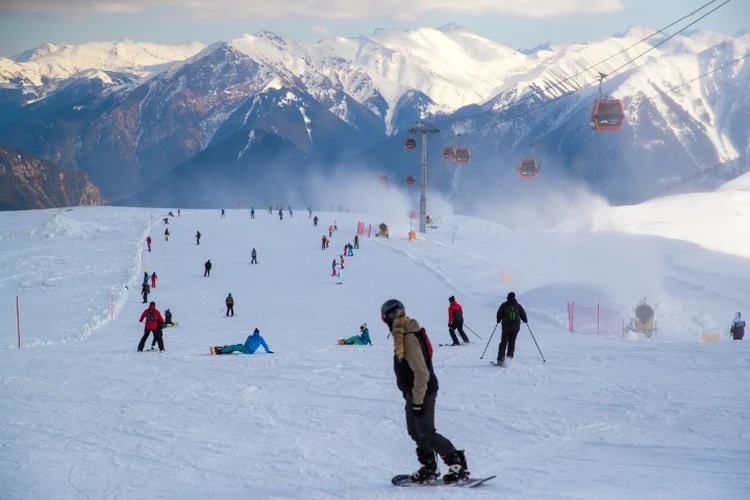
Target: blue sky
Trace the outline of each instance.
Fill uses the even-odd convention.
[[[265,30],[304,40],[371,34],[376,28],[407,29],[456,23],[512,48],[528,48],[545,42],[562,43],[600,39],[637,24],[660,28],[704,4],[709,0],[413,0],[369,0],[361,3],[351,0],[191,0],[191,10],[186,10],[181,0],[1,0],[0,5],[0,56],[10,56],[48,41],[75,44],[91,41],[120,40],[127,39],[171,44],[197,40],[207,44]],[[750,28],[750,1],[734,0],[699,24],[695,28],[731,33]]]

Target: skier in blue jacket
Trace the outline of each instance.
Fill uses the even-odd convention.
[[[210,347],[211,354],[229,354],[237,351],[246,354],[254,354],[261,345],[265,350],[266,353],[273,353],[260,333],[259,329],[255,328],[253,333],[248,336],[244,344],[239,344],[224,346],[214,346]]]

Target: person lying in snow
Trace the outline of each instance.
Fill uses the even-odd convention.
[[[339,345],[372,345],[372,343],[369,334],[369,330],[366,323],[360,326],[360,335],[355,335],[346,339],[338,339]]]
[[[265,349],[266,353],[274,353],[269,348],[267,344],[261,335],[258,328],[255,328],[253,333],[249,336],[247,338],[244,344],[239,344],[224,346],[213,346],[209,348],[211,354],[229,354],[237,351],[246,354],[254,354],[261,345]]]

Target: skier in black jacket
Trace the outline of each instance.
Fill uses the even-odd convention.
[[[507,348],[507,357],[513,360],[516,340],[520,329],[521,320],[524,324],[528,322],[526,313],[522,306],[518,303],[515,297],[515,293],[511,291],[507,296],[507,300],[500,305],[496,315],[497,323],[501,325],[501,341],[499,345],[498,356],[497,361],[498,365],[503,366],[506,358],[506,346]]]
[[[212,266],[210,259],[206,261],[204,265],[204,277],[208,276],[209,278]]]
[[[422,467],[411,475],[412,482],[422,483],[436,480],[440,475],[435,453],[439,454],[449,469],[443,478],[445,483],[454,483],[468,479],[470,474],[468,470],[463,450],[457,450],[449,440],[436,432],[434,422],[435,403],[439,386],[432,364],[432,349],[426,334],[415,319],[406,316],[404,306],[399,300],[392,299],[385,302],[381,308],[381,318],[388,326],[393,336],[394,344],[394,369],[398,387],[401,391],[406,402],[405,409],[407,428],[410,437],[415,441],[417,457]]]

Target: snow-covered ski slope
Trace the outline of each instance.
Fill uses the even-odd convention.
[[[400,499],[404,498],[565,499],[746,499],[750,486],[750,388],[749,341],[727,341],[727,324],[737,309],[748,314],[750,261],[683,241],[626,233],[630,226],[595,232],[534,231],[516,232],[489,221],[459,216],[441,216],[427,238],[407,241],[408,220],[391,220],[391,240],[363,238],[360,250],[345,260],[344,285],[335,285],[330,262],[354,236],[357,221],[382,222],[376,214],[319,213],[322,227],[315,228],[302,210],[282,220],[259,209],[254,221],[245,210],[183,212],[169,224],[173,236],[165,243],[162,211],[105,207],[0,213],[0,480],[2,499]],[[390,485],[391,476],[417,469],[413,445],[405,431],[402,400],[392,373],[392,347],[378,313],[381,302],[397,296],[427,329],[435,346],[434,362],[441,386],[437,412],[437,429],[464,450],[474,476],[499,475],[492,483],[472,491],[444,488],[401,490]],[[620,308],[626,316],[643,296],[657,302],[658,340],[600,338],[567,332],[566,301]],[[544,364],[526,328],[521,332],[515,360],[508,370],[492,367],[500,335],[496,334],[483,360],[478,359],[493,329],[496,307],[512,288],[530,312],[530,325],[547,360]],[[142,331],[140,285],[143,268],[161,277],[151,296],[161,311],[170,307],[179,326],[165,331],[166,352],[134,352]],[[259,328],[275,354],[209,356],[208,346],[242,342],[255,326]],[[447,348],[447,298],[452,294],[463,305],[473,344]],[[639,212],[638,227],[694,226],[699,239],[702,221],[680,218],[658,204]],[[355,334],[363,321],[369,324],[374,347],[337,346],[336,339]],[[19,295],[24,348],[16,349],[15,295]],[[328,250],[320,250],[320,236],[335,219],[339,227]],[[235,298],[236,318],[223,317],[223,300],[230,291]],[[703,330],[720,332],[721,342],[698,341]],[[709,194],[700,206],[706,215],[717,208]],[[153,252],[141,254],[147,233],[153,237]],[[212,277],[202,277],[206,258],[213,262]],[[249,265],[251,248],[257,248],[259,265]],[[598,215],[617,225],[611,208]],[[195,244],[196,229],[204,236]]]

